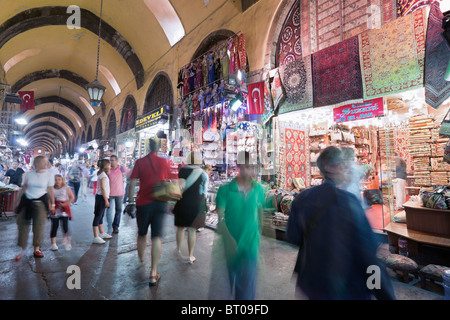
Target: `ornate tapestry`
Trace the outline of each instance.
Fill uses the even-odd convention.
[[[384,25],[379,29],[372,29],[361,34],[359,39],[360,43],[360,54],[363,84],[364,100],[368,100],[418,88],[423,87],[425,58],[425,42],[427,19],[425,9],[420,9],[411,14],[397,19],[389,23]]]
[[[286,189],[289,190],[294,187],[293,183],[293,179],[298,178],[302,178],[305,183],[309,180],[310,171],[309,166],[309,152],[307,146],[307,139],[305,131],[301,131],[299,130],[286,128],[284,137],[285,143],[285,168],[286,172],[285,176],[286,182]]]
[[[431,8],[429,16],[426,44],[425,75],[425,92],[426,102],[431,106],[436,109],[450,96],[450,82],[445,80],[444,76],[450,59],[450,47],[446,42],[442,35],[443,30],[442,25],[443,15],[439,8],[439,4],[435,3]]]
[[[307,56],[307,57],[290,62],[279,68],[283,86],[286,94],[286,99],[282,106],[280,107],[279,114],[302,109],[311,108],[313,105],[313,90],[312,79],[311,60],[311,56]]]
[[[397,0],[397,16],[399,17],[404,16],[413,12],[422,7],[430,5],[436,2],[435,0]]]
[[[293,6],[285,22],[278,41],[277,54],[278,61],[277,59],[278,66],[282,66],[289,62],[293,61],[302,57],[301,33],[301,29],[300,4],[300,0],[297,0]]]
[[[358,103],[362,102],[363,97],[361,71],[359,57],[359,45],[358,36],[353,37],[315,53],[312,56],[313,84],[314,107],[342,104]]]
[[[394,149],[399,155],[406,163],[408,172],[413,172],[414,168],[412,158],[409,151],[410,144],[409,135],[409,128],[405,127],[399,127],[394,130]]]

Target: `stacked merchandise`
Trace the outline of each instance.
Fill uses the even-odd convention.
[[[410,145],[409,150],[410,154],[413,159],[415,186],[422,187],[430,187],[432,184],[431,165],[430,158],[432,147],[431,148],[432,136],[432,130],[434,127],[433,117],[430,115],[421,115],[411,118],[409,122],[410,138]]]
[[[391,153],[394,146],[394,133],[392,128],[388,128],[385,130],[381,129],[379,132],[380,146],[380,155],[382,159],[385,159],[387,155],[387,145],[391,149]]]

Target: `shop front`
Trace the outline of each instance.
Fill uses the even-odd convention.
[[[156,137],[160,139],[160,145],[159,156],[166,158],[168,158],[169,150],[168,139],[170,127],[169,126],[169,117],[166,106],[163,106],[147,114],[140,117],[136,120],[135,132],[137,144],[135,147],[138,150],[134,151],[138,158],[142,158],[149,153],[149,139]]]
[[[116,154],[118,157],[119,163],[123,165],[128,168],[133,165],[137,156],[137,136],[134,128],[120,134],[116,136],[117,143]]]

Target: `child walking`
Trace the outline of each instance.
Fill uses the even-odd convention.
[[[94,244],[103,244],[106,242],[102,239],[109,239],[113,237],[103,231],[103,220],[105,209],[110,207],[109,206],[110,184],[108,175],[110,170],[110,161],[107,159],[103,159],[98,161],[98,165],[99,169],[97,173],[97,182],[98,180],[97,190],[95,198],[94,217],[93,224]]]
[[[50,238],[51,236],[51,249],[54,251],[58,250],[58,246],[56,244],[56,237],[58,228],[61,223],[63,232],[63,243],[67,251],[71,250],[71,237],[69,233],[69,229],[68,222],[72,218],[71,214],[70,205],[74,200],[74,195],[71,188],[65,184],[65,180],[62,175],[56,174],[55,179],[54,191],[56,211],[50,216],[52,224]]]

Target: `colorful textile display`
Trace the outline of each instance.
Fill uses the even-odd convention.
[[[273,79],[270,87],[270,91],[273,103],[274,110],[277,110],[280,105],[284,100],[285,96],[284,89],[281,80],[279,69],[277,69],[274,73]]]
[[[264,97],[265,89],[265,82],[259,82],[257,83],[253,83],[248,85],[247,111],[247,114],[255,115],[256,114],[262,114],[264,113],[265,95]]]
[[[436,109],[450,96],[450,82],[445,80],[444,76],[450,61],[450,47],[442,35],[443,31],[442,26],[443,15],[439,7],[439,2],[431,6],[429,17],[426,44],[425,75],[425,92],[426,102],[431,106]]]
[[[349,104],[362,102],[363,93],[362,92],[362,84],[361,71],[359,57],[359,46],[358,37],[356,36],[315,53],[312,56],[312,61],[314,97],[314,107],[341,104]]]
[[[271,95],[270,80],[270,76],[267,72],[266,77],[266,78],[264,82],[264,111],[262,115],[261,119],[264,125],[268,124],[267,123],[271,118],[274,114],[274,108],[272,99]]]
[[[307,57],[290,62],[279,68],[282,81],[286,94],[286,100],[280,108],[279,113],[280,114],[296,110],[300,110],[313,107],[313,88],[312,79],[311,60],[311,56],[307,56]]]
[[[412,13],[418,9],[432,4],[437,2],[434,0],[397,0],[397,16],[400,17]]]
[[[294,187],[293,180],[296,178],[301,178],[305,181],[309,180],[308,179],[309,171],[309,157],[307,147],[306,135],[304,131],[293,129],[286,128],[284,137],[285,141],[285,154],[286,158],[285,162],[286,178],[286,183],[285,188],[288,190]]]
[[[372,29],[361,34],[359,39],[360,43],[360,54],[364,94],[364,100],[368,100],[388,95],[423,87],[426,27],[427,23],[425,10],[421,9],[416,11],[412,14],[397,19],[389,23],[384,25],[379,29]]]
[[[302,58],[301,32],[300,13],[300,0],[297,0],[293,6],[284,26],[280,34],[277,56],[278,60],[278,65],[281,66],[298,59]]]

